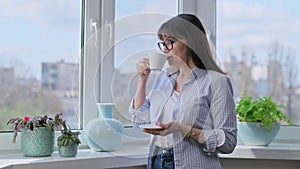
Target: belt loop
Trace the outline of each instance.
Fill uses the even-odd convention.
[[[158,150],[159,152],[159,147],[157,146],[155,146],[154,151],[154,155],[158,155],[159,154]]]

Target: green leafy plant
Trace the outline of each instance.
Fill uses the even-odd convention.
[[[281,104],[278,104],[273,101],[271,96],[259,98],[259,99],[254,101],[251,96],[244,94],[241,99],[237,102],[236,112],[238,116],[239,121],[246,122],[251,122],[260,123],[267,128],[269,132],[271,131],[271,127],[274,123],[282,121],[286,121],[287,123],[291,125],[292,123],[290,119],[286,115],[282,113],[281,109],[285,108],[285,106]]]
[[[12,142],[15,143],[16,141],[17,134],[22,130],[20,129],[28,129],[32,130],[35,128],[41,127],[45,127],[49,128],[50,131],[54,131],[56,129],[60,129],[61,126],[63,121],[61,117],[62,113],[57,113],[54,118],[48,117],[47,115],[41,116],[35,116],[33,117],[25,116],[22,118],[16,117],[18,118],[11,118],[7,123],[7,125],[12,125],[14,126],[13,131],[14,129],[14,133]]]
[[[61,134],[57,139],[58,148],[59,147],[63,147],[74,144],[80,144],[81,142],[78,136],[79,136],[80,132],[76,132],[70,131],[72,130],[68,128],[66,124],[66,121],[64,121],[62,122],[63,130],[62,129]]]

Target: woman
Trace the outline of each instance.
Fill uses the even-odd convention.
[[[217,153],[231,153],[234,149],[237,143],[236,136],[237,132],[236,121],[235,106],[232,87],[230,80],[225,74],[217,65],[214,60],[206,37],[206,33],[200,21],[196,16],[189,14],[181,14],[174,17],[162,24],[158,31],[158,36],[161,41],[158,44],[162,52],[166,54],[167,60],[170,66],[166,72],[161,72],[156,80],[150,93],[146,98],[146,84],[150,71],[148,66],[149,60],[146,58],[139,62],[136,67],[139,77],[138,85],[135,96],[130,106],[130,111],[132,115],[134,125],[137,127],[142,124],[154,123],[163,129],[143,129],[143,131],[152,135],[149,152],[148,168],[158,169],[161,168],[174,168],[179,169],[183,168],[198,169],[216,169],[221,168]]]

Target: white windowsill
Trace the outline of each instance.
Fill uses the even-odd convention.
[[[146,165],[147,161],[148,144],[146,142],[142,142],[138,144],[132,144],[124,145],[120,147],[115,151],[111,152],[96,152],[87,148],[79,150],[77,157],[66,158],[60,157],[56,151],[49,157],[25,157],[18,151],[5,151],[0,153],[0,168],[7,169],[30,169],[43,167],[44,168],[54,168],[58,169],[61,168],[65,169],[100,168],[117,168],[139,166]],[[282,160],[300,160],[300,144],[291,144],[277,143],[273,143],[268,146],[252,146],[238,145],[234,152],[231,154],[221,154],[220,158],[224,159],[228,158],[233,159],[259,159]]]
[[[148,141],[149,135],[143,134],[141,130],[127,129],[125,131],[128,137],[124,140],[124,144],[113,152],[95,152],[89,149],[82,138],[83,143],[76,157],[66,158],[59,157],[57,150],[49,157],[24,157],[19,149],[20,145],[18,144],[7,144],[11,142],[11,137],[6,140],[1,140],[1,144],[6,143],[6,149],[2,149],[0,152],[0,168],[7,169],[18,169],[53,168],[57,169],[64,168],[62,169],[102,168],[120,168],[146,165],[147,161],[148,146],[149,140]],[[247,146],[239,144],[233,153],[229,154],[220,154],[220,159],[258,159],[281,160],[300,160],[300,137],[296,134],[291,138],[291,133],[298,133],[297,127],[282,127],[276,140],[268,146]],[[137,136],[142,137],[139,140]]]
[[[246,159],[260,159],[281,160],[300,160],[300,144],[286,143],[272,143],[268,146],[250,146],[238,144],[236,148],[233,153],[229,154],[219,154],[220,158],[225,158]]]
[[[25,169],[44,168],[67,169],[100,168],[118,168],[145,165],[147,160],[146,156],[148,149],[146,144],[144,145],[128,145],[119,147],[118,149],[112,152],[96,152],[92,150],[87,148],[78,150],[78,153],[76,157],[71,157],[65,158],[59,156],[58,151],[55,151],[52,156],[44,157],[26,157],[19,151],[6,151],[0,153],[0,168],[7,169]]]

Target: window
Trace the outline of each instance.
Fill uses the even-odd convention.
[[[149,51],[158,50],[157,45],[158,39],[156,34],[160,25],[169,18],[177,14],[177,0],[168,0],[164,1],[154,0],[135,0],[130,2],[122,0],[115,0],[115,32],[114,55],[114,71],[112,89],[113,99],[116,105],[118,112],[115,116],[115,118],[121,120],[125,126],[132,126],[131,117],[128,111],[129,104],[134,92],[135,87],[131,87],[135,84],[135,65],[141,58],[148,57]]]
[[[65,119],[67,120],[71,127],[76,129],[80,128],[79,121],[79,71],[78,66],[80,54],[81,26],[80,28],[81,17],[80,13],[81,9],[81,0],[46,0],[42,1],[32,0],[26,1],[0,1],[0,18],[1,22],[0,43],[0,93],[1,97],[0,104],[0,131],[12,130],[10,126],[6,126],[6,122],[13,117],[20,117],[46,114],[52,116],[58,112],[62,112]]]
[[[90,120],[98,116],[98,112],[95,102],[112,102],[113,100],[112,95],[114,97],[118,94],[111,89],[118,90],[118,86],[111,86],[111,82],[116,78],[116,72],[120,70],[123,66],[128,64],[128,67],[135,68],[135,64],[138,58],[134,58],[135,54],[142,56],[142,51],[146,52],[149,46],[140,47],[140,43],[146,43],[140,39],[149,39],[149,45],[153,45],[150,39],[155,39],[154,34],[144,34],[141,36],[138,34],[127,36],[129,30],[134,30],[134,24],[127,24],[126,26],[118,28],[118,25],[110,23],[120,23],[130,16],[140,16],[136,14],[142,14],[138,10],[131,13],[124,13],[117,14],[118,7],[116,7],[122,3],[114,0],[106,1],[92,0],[90,1],[86,1],[85,5],[86,12],[84,25],[85,29],[85,34],[84,38],[86,43],[83,51],[84,55],[83,61],[84,63],[83,71],[85,76],[83,82],[82,105],[84,114],[83,119],[83,126]],[[203,23],[208,33],[209,40],[216,46],[218,54],[221,50],[219,32],[216,36],[216,30],[221,28],[219,15],[220,13],[220,1],[214,0],[191,0],[187,1],[181,0],[176,1],[178,13],[192,13],[197,15]],[[126,125],[131,125],[127,112],[127,108],[128,102],[131,98],[131,91],[127,96],[120,94],[120,99],[124,99],[124,103],[121,108],[118,106],[119,116],[115,117],[120,119]],[[299,128],[292,126],[282,126],[281,131],[278,136],[278,138],[288,140],[295,139],[299,142],[300,137],[295,137],[294,133],[299,132]],[[223,62],[225,57],[219,54],[217,56],[217,61],[221,63]],[[102,56],[100,51],[104,52],[103,48],[109,49],[104,58],[98,56]],[[95,22],[99,30],[97,35],[92,28]],[[134,138],[141,134],[136,131],[128,129],[129,133],[135,133]],[[131,9],[132,2],[121,7]],[[100,43],[101,50],[95,46],[95,42]],[[133,41],[135,45],[130,46],[130,41]],[[144,23],[149,20],[145,19],[141,21]],[[104,33],[100,37],[98,33]],[[125,34],[121,34],[125,29]],[[100,59],[102,63],[99,67]],[[161,4],[160,0],[157,4]],[[134,53],[135,49],[138,51]],[[218,41],[216,44],[216,38]],[[123,88],[125,90],[129,89]]]
[[[212,37],[216,34],[213,30],[214,21],[210,11],[214,11],[214,2],[205,0],[197,1],[198,0],[185,1],[181,0],[155,1],[137,1],[126,3],[128,1],[120,1],[116,0],[104,1],[93,0],[91,1],[85,1],[85,6],[86,12],[84,25],[85,29],[84,41],[85,43],[83,51],[83,68],[84,79],[83,77],[82,108],[84,113],[83,120],[83,126],[92,119],[98,117],[98,111],[96,106],[96,102],[115,102],[117,109],[114,118],[121,120],[125,126],[131,126],[130,116],[128,110],[129,103],[135,91],[134,82],[135,78],[134,73],[135,65],[140,58],[147,57],[149,50],[158,50],[156,44],[158,40],[156,33],[160,24],[178,13],[186,12],[189,13],[198,13],[197,6],[201,7],[205,4],[205,9],[199,8],[200,17],[203,14],[205,22],[208,26],[208,30],[212,33]]]
[[[118,0],[112,0],[110,1],[86,1],[87,16],[86,17],[85,27],[90,28],[86,30],[84,54],[84,66],[83,97],[83,109],[84,115],[83,122],[83,126],[90,120],[98,116],[95,102],[116,102],[117,113],[115,113],[114,118],[119,119],[126,126],[131,126],[131,117],[128,111],[129,102],[133,96],[135,91],[135,86],[137,78],[135,76],[135,65],[141,58],[146,57],[153,50],[158,50],[157,45],[158,39],[156,33],[161,23],[178,13],[186,12],[189,13],[195,13],[199,16],[203,15],[202,17],[206,24],[208,30],[212,33],[212,37],[216,35],[213,29],[214,21],[213,16],[209,11],[214,11],[214,1],[209,1],[203,0],[199,1],[195,0],[187,1],[178,0],[158,1],[132,1],[130,2]],[[206,9],[198,8],[203,6],[204,4]]]
[[[122,0],[76,0],[68,0],[62,1],[58,0],[42,1],[31,0],[26,2],[18,1],[10,2],[0,1],[0,20],[6,24],[2,26],[0,45],[0,90],[1,96],[0,105],[0,119],[3,123],[9,118],[17,115],[7,116],[11,113],[23,112],[33,101],[13,111],[3,104],[11,104],[13,98],[27,101],[41,94],[49,100],[57,102],[45,104],[45,110],[56,111],[63,111],[52,104],[67,106],[72,104],[72,112],[80,112],[80,116],[69,116],[73,128],[78,128],[85,125],[88,121],[98,116],[96,102],[107,102],[118,101],[118,112],[115,117],[123,122],[127,126],[131,126],[130,117],[127,111],[132,92],[127,89],[127,84],[122,88],[122,82],[129,82],[134,76],[135,65],[139,58],[146,57],[149,50],[157,50],[157,42],[156,31],[161,22],[178,13],[194,13],[202,20],[212,43],[216,44],[217,38],[217,60],[231,73],[227,66],[228,56],[235,56],[238,62],[242,58],[246,58],[253,54],[255,63],[259,65],[265,63],[267,58],[259,54],[269,47],[255,48],[252,43],[247,53],[242,53],[250,40],[243,42],[239,37],[246,37],[239,30],[242,25],[232,26],[236,24],[244,24],[250,18],[245,17],[239,22],[235,17],[243,14],[235,14],[229,15],[224,12],[245,11],[240,7],[251,6],[249,13],[260,6],[251,7],[253,1],[209,0],[197,0],[137,1],[128,3]],[[293,39],[285,40],[276,42],[281,48],[286,47],[284,51],[290,51],[290,58],[295,58],[298,41],[297,32],[291,31],[299,27],[299,21],[295,20],[297,12],[293,9],[298,5],[294,5],[288,9],[294,14],[282,20],[294,19],[294,23],[279,24],[280,32],[270,34],[278,36],[285,36]],[[299,99],[299,84],[297,80],[284,84],[284,86],[290,84],[296,85],[291,96],[293,100],[292,113],[297,117],[296,99]],[[15,149],[20,147],[10,145],[11,133],[0,133],[1,142],[9,144],[2,144],[0,149]],[[283,137],[289,139],[300,130],[296,127],[288,127],[287,132],[281,132]],[[258,34],[261,28],[267,27],[272,16],[266,21],[259,22],[260,27],[251,29],[252,34]],[[282,69],[286,70],[293,65],[291,60],[280,60],[285,64]],[[282,11],[272,6],[279,2],[266,1],[274,11]],[[77,83],[73,83],[71,92],[63,92],[70,91],[70,84],[59,79],[66,79]],[[144,23],[135,27],[134,22],[127,22],[132,18],[137,19],[139,24]],[[0,131],[7,130],[5,123],[0,124]],[[148,20],[149,16],[160,16],[158,20]],[[148,22],[154,23],[148,31],[146,26]],[[66,98],[62,103],[57,97]],[[282,23],[281,15],[276,21]],[[115,82],[119,77],[124,78],[119,82]],[[287,4],[296,4],[289,0]],[[251,72],[260,72],[258,68]],[[300,124],[296,121],[293,116],[293,122]],[[119,85],[112,86],[112,82]],[[138,31],[134,28],[143,28]],[[281,3],[281,7],[287,7]],[[287,100],[286,94],[283,100]],[[216,28],[218,32],[216,39]],[[257,83],[258,88],[262,86]],[[234,31],[232,35],[229,31]],[[262,58],[264,62],[259,62]],[[293,63],[298,63],[298,59]],[[35,110],[25,110],[33,112]],[[29,47],[34,44],[33,48]],[[241,48],[240,44],[244,44]]]
[[[243,93],[247,93],[255,97],[266,96],[271,95],[273,99],[280,102],[286,106],[285,112],[292,120],[293,124],[300,125],[299,103],[300,99],[300,89],[299,64],[300,63],[299,54],[300,35],[298,29],[300,25],[299,17],[300,13],[297,9],[300,3],[292,0],[284,1],[272,1],[268,0],[264,1],[254,0],[217,0],[217,55],[227,72],[232,79],[236,95],[240,97]]]

